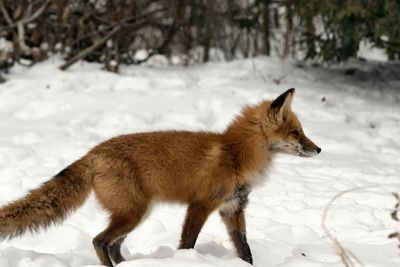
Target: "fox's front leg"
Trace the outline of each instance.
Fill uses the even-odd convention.
[[[245,220],[244,209],[240,208],[234,211],[226,211],[222,210],[219,212],[226,226],[231,239],[236,249],[238,256],[245,261],[253,265],[253,261],[251,251],[247,241],[246,232]]]
[[[186,249],[193,248],[196,242],[199,233],[206,220],[210,214],[215,208],[209,206],[197,203],[191,203],[187,209],[187,213],[184,224],[180,242],[179,249]]]
[[[245,184],[237,187],[235,190],[233,198],[223,205],[219,212],[226,226],[231,239],[236,249],[238,256],[245,261],[253,265],[253,261],[251,251],[247,241],[246,233],[246,229],[245,218],[244,210],[247,205],[248,201],[248,196],[251,190],[250,186]]]

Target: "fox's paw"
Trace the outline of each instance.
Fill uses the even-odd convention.
[[[241,259],[251,264],[252,266],[253,264],[253,259],[251,254],[249,255],[245,255],[241,257]]]

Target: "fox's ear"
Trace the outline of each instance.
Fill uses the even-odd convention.
[[[278,118],[282,118],[283,119],[285,114],[290,110],[291,105],[295,90],[293,87],[282,94],[274,100],[271,104],[271,108],[277,116]]]

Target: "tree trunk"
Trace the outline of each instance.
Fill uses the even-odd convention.
[[[7,82],[6,81],[6,80],[2,75],[0,72],[0,84],[3,83]]]
[[[205,31],[203,44],[204,50],[203,58],[203,62],[208,62],[209,60],[209,53],[213,31],[212,22],[213,24],[213,12],[214,4],[213,6],[214,1],[212,0],[207,0],[206,3],[205,25]]]
[[[291,4],[289,0],[288,3],[286,5],[286,24],[285,41],[284,45],[283,58],[285,58],[289,55],[292,43],[293,29],[293,12]]]
[[[263,42],[263,53],[269,56],[270,54],[271,47],[270,44],[270,13],[269,8],[270,0],[264,0],[266,1],[261,1],[262,7],[261,6],[262,14],[262,18],[263,18],[262,22]]]
[[[314,58],[317,54],[315,44],[314,38],[315,34],[315,29],[312,16],[310,16],[306,18],[305,26],[306,28],[306,47],[307,45],[306,59],[310,59]]]

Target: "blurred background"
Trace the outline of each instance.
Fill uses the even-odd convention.
[[[252,57],[260,55],[275,55],[281,58],[291,58],[316,62],[339,62],[358,57],[392,61],[400,61],[400,0],[325,0],[236,0],[232,1],[192,0],[63,0],[0,0],[0,69],[6,70],[16,64],[31,65],[44,60],[54,54],[61,55],[67,62],[61,68],[66,69],[78,59],[102,63],[107,70],[117,72],[120,65],[140,64],[159,54],[164,55],[170,63],[186,65],[211,61],[224,61]]]

